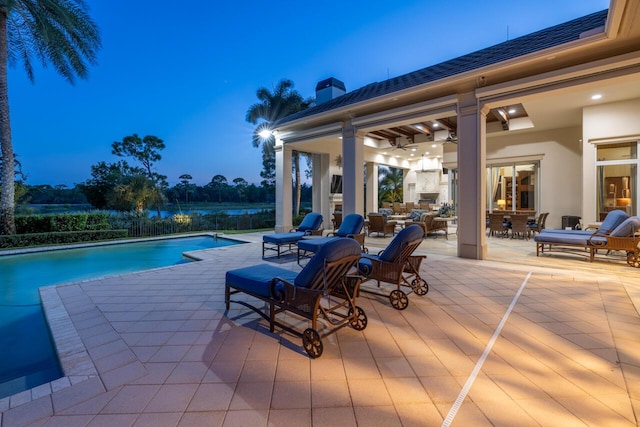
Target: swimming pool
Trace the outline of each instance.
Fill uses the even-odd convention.
[[[63,376],[40,303],[38,288],[46,286],[185,263],[190,261],[182,256],[183,252],[233,245],[243,242],[209,236],[146,240],[141,242],[114,244],[14,255],[0,256],[0,398],[49,382]]]

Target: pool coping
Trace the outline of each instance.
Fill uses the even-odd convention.
[[[80,285],[85,282],[99,280],[106,277],[115,277],[171,268],[175,266],[171,265],[120,274],[101,276],[77,281],[44,286],[38,289],[45,320],[49,329],[63,374],[60,378],[51,381],[0,399],[0,414],[9,409],[22,405],[93,378],[99,378],[99,373],[82,340],[58,292],[58,288]],[[154,240],[161,240],[175,238],[204,236],[219,237],[244,243],[253,243],[250,239],[229,238],[223,233],[201,233],[196,233],[135,239],[66,245],[11,250],[0,252],[0,256],[53,251],[57,250],[130,243]],[[197,250],[183,252],[183,256],[197,262],[207,258],[195,254],[221,248],[206,248]]]

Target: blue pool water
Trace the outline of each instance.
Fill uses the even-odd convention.
[[[189,262],[182,256],[183,252],[231,245],[241,243],[233,240],[203,236],[163,239],[132,243],[59,250],[7,256],[0,256],[0,398],[46,383],[63,376],[43,314],[38,291],[39,287],[143,270]]]

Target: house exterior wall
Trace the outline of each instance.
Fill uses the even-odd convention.
[[[487,166],[506,161],[513,162],[539,159],[540,163],[539,175],[540,179],[539,199],[537,203],[537,212],[550,212],[546,224],[547,228],[561,228],[563,215],[582,216],[582,161],[580,140],[581,136],[581,128],[577,127],[566,128],[522,134],[506,135],[488,137],[487,148]]]
[[[629,141],[640,140],[640,99],[633,99],[628,101],[591,106],[583,108],[583,136],[582,149],[584,154],[581,167],[583,172],[583,191],[584,195],[582,209],[584,218],[591,222],[597,220],[596,203],[596,143],[606,141]],[[640,197],[637,193],[634,200],[638,201]],[[638,211],[638,205],[635,210]]]

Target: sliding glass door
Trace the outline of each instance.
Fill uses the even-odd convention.
[[[532,163],[517,163],[498,165],[493,165],[487,168],[487,206],[490,211],[499,210],[514,212],[524,212],[536,214],[539,197],[538,190],[539,177],[538,176],[539,164],[536,162]]]

